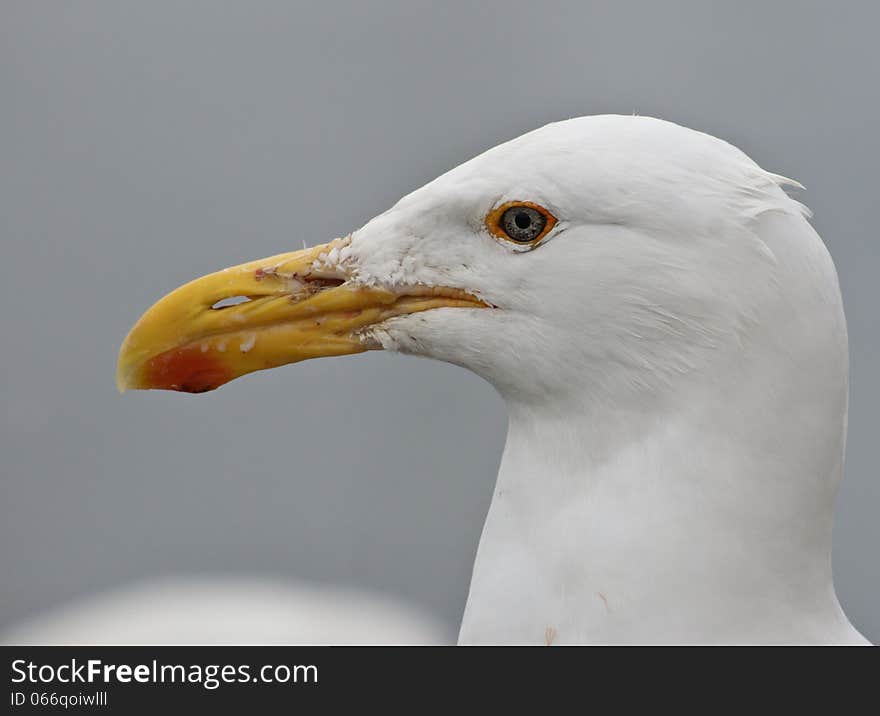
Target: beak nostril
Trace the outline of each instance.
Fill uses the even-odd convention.
[[[226,308],[241,304],[252,300],[249,296],[241,295],[227,297],[217,301],[211,307],[212,309],[217,310]]]

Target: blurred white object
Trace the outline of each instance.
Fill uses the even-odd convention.
[[[434,619],[420,610],[389,597],[358,590],[261,579],[195,577],[162,579],[135,584],[58,608],[23,622],[0,634],[0,643],[21,645],[200,644],[447,644],[454,638]]]

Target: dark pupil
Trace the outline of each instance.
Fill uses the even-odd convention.
[[[524,244],[532,242],[540,236],[546,225],[544,217],[534,209],[524,206],[515,206],[506,210],[502,217],[501,227],[507,237],[513,241]]]
[[[519,212],[515,217],[515,223],[518,228],[522,229],[526,229],[530,226],[532,222],[531,217],[527,213],[523,212]]]

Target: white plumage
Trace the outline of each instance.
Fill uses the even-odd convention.
[[[497,147],[429,183],[356,231],[332,264],[361,283],[387,286],[420,284],[462,287],[492,304],[497,310],[440,309],[392,319],[364,334],[384,348],[456,362],[488,379],[507,401],[511,423],[497,485],[478,551],[460,638],[463,643],[864,643],[840,610],[831,579],[832,504],[842,472],[847,406],[847,336],[836,272],[824,245],[808,222],[805,208],[779,188],[790,181],[764,171],[742,152],[721,140],[658,119],[600,115],[553,124]],[[546,206],[560,222],[534,250],[523,252],[487,234],[482,220],[488,210],[508,200],[528,200]]]

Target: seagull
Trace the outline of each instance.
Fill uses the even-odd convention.
[[[459,639],[463,644],[866,644],[842,610],[835,593],[831,567],[832,512],[843,465],[848,396],[847,332],[838,280],[829,252],[809,222],[809,211],[784,190],[800,184],[762,169],[739,149],[710,135],[650,117],[606,115],[576,118],[548,125],[488,150],[411,193],[352,233],[325,244],[232,267],[190,282],[161,299],[140,318],[120,347],[118,389],[211,390],[250,372],[312,358],[381,349],[451,362],[490,381],[506,402],[510,424],[497,481],[477,552]]]

